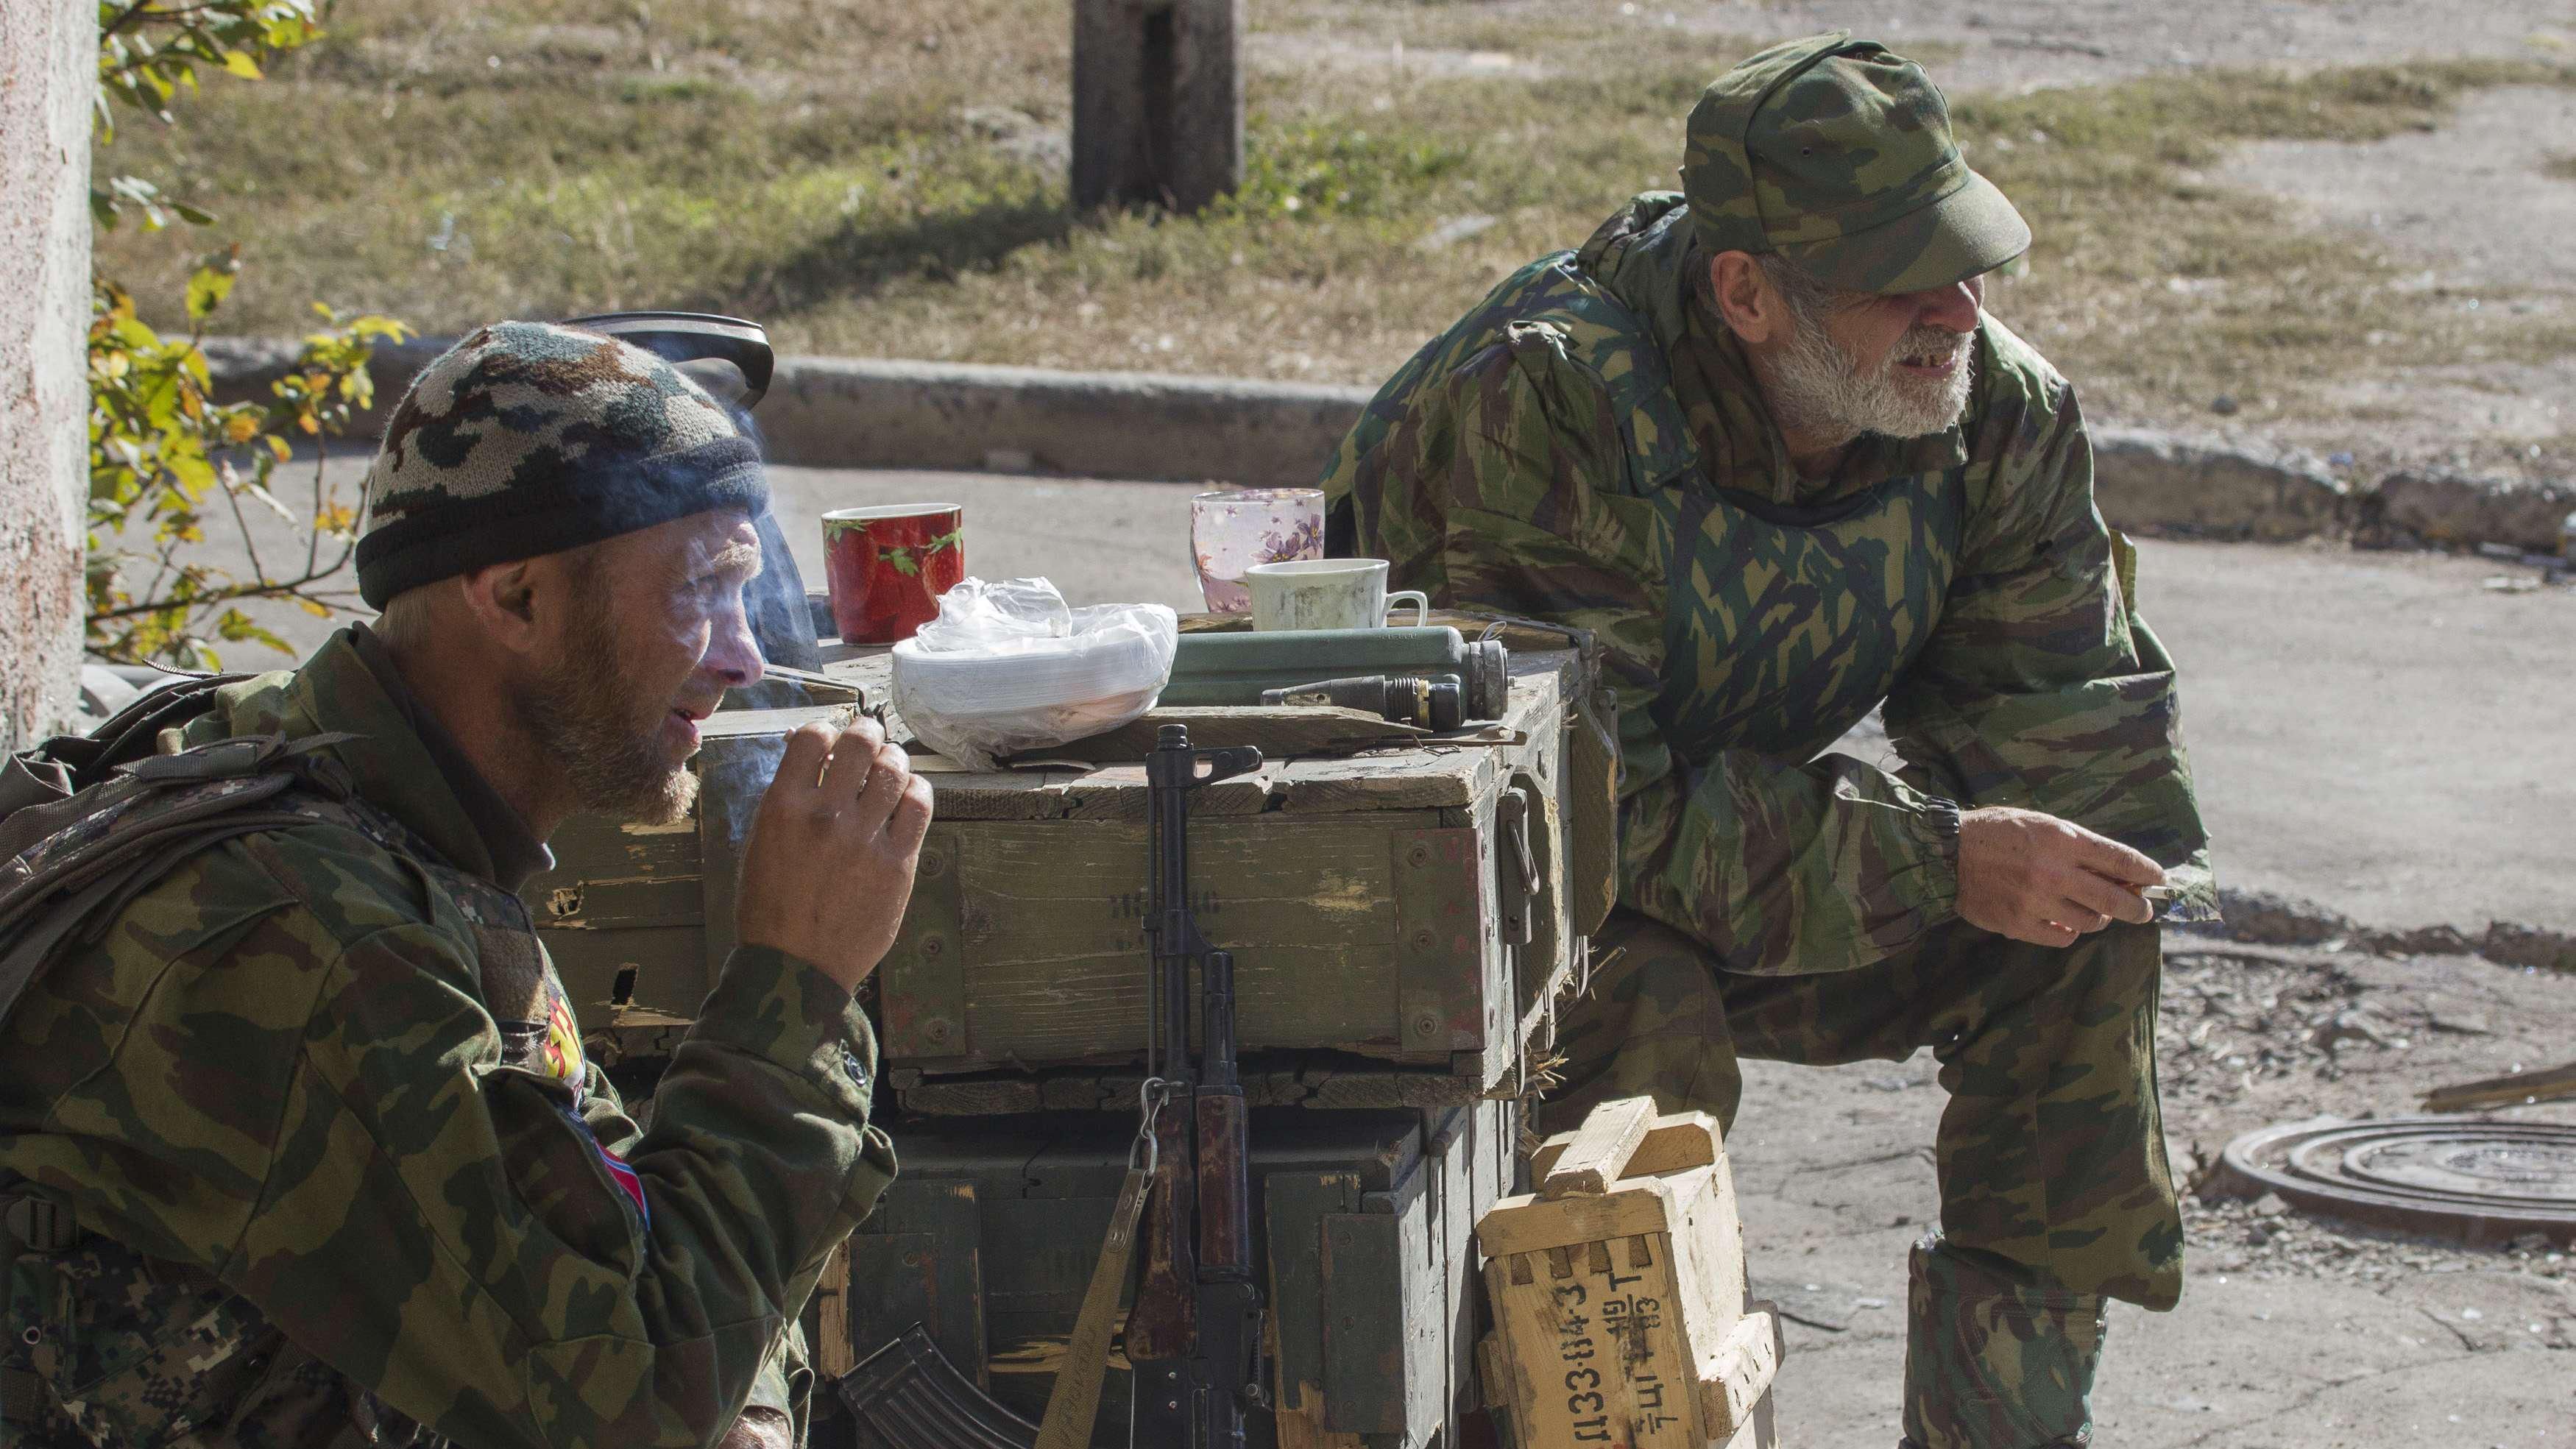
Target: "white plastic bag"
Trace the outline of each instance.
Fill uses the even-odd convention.
[[[1169,676],[1176,650],[1177,614],[1167,606],[1143,603],[1069,608],[1056,586],[1042,577],[989,582],[969,576],[941,596],[938,617],[892,650],[893,705],[921,741],[969,768],[993,769],[996,758],[1082,739],[1122,725],[1151,709]]]

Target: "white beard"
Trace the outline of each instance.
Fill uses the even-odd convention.
[[[1867,432],[1902,439],[1940,433],[1955,424],[1965,409],[1972,382],[1973,336],[1924,324],[1910,328],[1872,372],[1862,375],[1849,353],[1831,338],[1821,320],[1800,317],[1790,343],[1775,360],[1765,387],[1782,427],[1847,441]],[[1958,364],[1945,376],[1922,380],[1900,374],[1902,359],[1928,360],[1956,355]]]

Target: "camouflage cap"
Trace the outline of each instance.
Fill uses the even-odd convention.
[[[558,325],[508,321],[481,328],[436,360],[416,378],[393,413],[364,485],[368,522],[355,554],[362,598],[379,609],[397,593],[469,570],[568,549],[698,512],[731,507],[756,515],[767,508],[768,489],[757,448],[730,412],[669,363],[627,342]]]
[[[1750,58],[1710,85],[1690,114],[1681,175],[1697,236],[1707,251],[1777,252],[1832,287],[1892,295],[1950,285],[2007,263],[2030,245],[2030,228],[1999,190],[1967,166],[1952,139],[1945,99],[1920,67],[1877,44],[1840,31],[1777,45]]]

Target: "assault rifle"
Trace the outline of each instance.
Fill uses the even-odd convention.
[[[1150,894],[1146,931],[1150,939],[1147,1131],[1151,1147],[1129,1172],[1042,1425],[1030,1425],[991,1400],[941,1352],[918,1323],[834,1385],[853,1417],[859,1449],[1064,1449],[1089,1441],[1112,1317],[1125,1276],[1140,1199],[1150,1202],[1144,1271],[1125,1325],[1137,1442],[1161,1449],[1243,1449],[1249,1410],[1265,1403],[1262,1305],[1250,1237],[1247,1114],[1237,1070],[1233,965],[1230,953],[1209,947],[1195,920],[1188,878],[1187,821],[1191,791],[1260,767],[1257,747],[1192,750],[1185,725],[1163,725],[1147,758]],[[1201,979],[1202,1017],[1196,1061],[1189,1052],[1188,995],[1193,966]]]
[[[1246,1105],[1237,1072],[1232,954],[1211,947],[1198,927],[1189,890],[1187,824],[1190,791],[1258,768],[1263,757],[1255,747],[1193,751],[1185,725],[1166,724],[1146,760],[1152,893],[1147,927],[1152,939],[1148,1076],[1160,1079],[1163,1102],[1191,1109],[1155,1114],[1156,1170],[1151,1190],[1143,1275],[1125,1327],[1125,1350],[1132,1367],[1138,1441],[1182,1449],[1241,1449],[1248,1411],[1264,1401],[1260,1290],[1253,1267]],[[1188,1055],[1188,992],[1194,965],[1201,984],[1202,1021],[1196,1063]]]

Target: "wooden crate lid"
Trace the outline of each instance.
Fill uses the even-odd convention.
[[[1498,792],[1509,774],[1499,752],[1541,729],[1557,729],[1563,705],[1558,674],[1574,657],[1562,650],[1515,659],[1510,706],[1499,728],[1431,739],[1422,732],[1355,711],[1300,707],[1284,710],[1217,708],[1158,710],[1103,738],[1047,753],[1065,759],[1060,769],[1043,762],[1000,771],[970,771],[936,755],[917,755],[914,767],[932,781],[941,820],[1143,819],[1145,790],[1140,749],[1125,763],[1101,763],[1127,746],[1149,744],[1153,728],[1164,722],[1192,723],[1194,745],[1257,744],[1277,755],[1256,772],[1208,786],[1193,796],[1194,815],[1466,808]],[[891,699],[891,651],[826,645],[824,673],[862,689],[871,706]],[[912,734],[889,704],[886,716],[890,737],[909,741]]]
[[[1576,1130],[1550,1138],[1532,1158],[1531,1172],[1538,1191],[1501,1200],[1479,1221],[1476,1231],[1480,1249],[1488,1258],[1669,1231],[1689,1217],[1699,1198],[1722,1189],[1723,1144],[1716,1120],[1701,1112],[1654,1115],[1651,1099],[1639,1097],[1601,1104]]]

